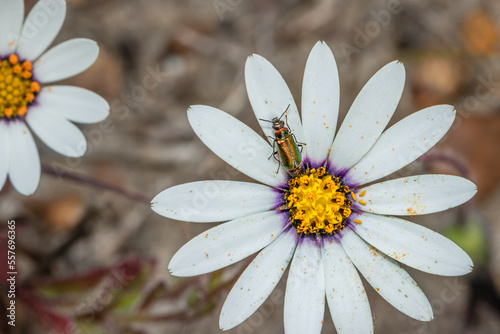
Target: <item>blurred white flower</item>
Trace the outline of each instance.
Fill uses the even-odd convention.
[[[277,161],[268,158],[273,152],[272,146],[250,128],[226,113],[207,106],[192,106],[188,112],[189,121],[199,138],[218,156],[243,173],[266,185],[228,181],[208,181],[183,184],[163,191],[152,202],[153,211],[168,218],[193,222],[217,222],[231,220],[199,235],[182,247],[171,260],[169,270],[175,276],[191,276],[205,274],[230,265],[262,250],[244,272],[228,295],[220,316],[220,327],[225,330],[235,327],[253,314],[263,303],[277,285],[291,261],[285,297],[284,324],[286,333],[320,333],[324,316],[325,296],[338,333],[373,333],[372,313],[358,270],[380,295],[401,312],[417,320],[428,321],[433,317],[431,305],[421,289],[397,261],[425,272],[447,276],[463,275],[471,272],[473,264],[468,255],[450,240],[424,227],[393,216],[410,216],[439,212],[464,203],[477,192],[475,185],[466,179],[445,175],[423,175],[403,178],[367,185],[402,168],[419,157],[439,141],[452,125],[455,115],[453,107],[446,105],[434,106],[412,114],[384,131],[398,104],[404,87],[405,73],[402,63],[393,61],[377,72],[359,93],[336,135],[340,93],[337,67],[333,54],[325,43],[318,42],[311,52],[305,68],[302,102],[302,122],[290,91],[280,74],[268,61],[257,55],[249,56],[245,70],[247,89],[254,112],[271,144],[275,142],[275,130],[267,120],[280,116],[288,106],[287,123],[298,141],[306,144],[300,172],[290,174],[282,167],[277,171]]]
[[[71,122],[82,123],[95,123],[103,120],[109,115],[109,104],[98,95],[85,89],[69,86],[45,86],[50,83],[68,78],[80,73],[90,67],[97,58],[100,49],[94,41],[87,39],[71,39],[56,46],[44,53],[57,35],[64,21],[66,13],[66,2],[62,0],[40,0],[30,12],[24,21],[24,2],[20,0],[0,0],[0,190],[8,177],[16,190],[23,195],[31,195],[39,185],[41,169],[38,151],[28,126],[45,144],[58,153],[70,157],[80,157],[85,153],[87,146],[84,134]]]

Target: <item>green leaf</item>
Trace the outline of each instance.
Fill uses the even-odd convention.
[[[112,302],[109,309],[111,313],[118,313],[122,314],[126,313],[130,313],[139,308],[144,298],[144,289],[155,267],[155,263],[152,261],[145,261],[140,264],[139,271],[135,273],[131,280],[126,281],[126,284],[117,288],[114,292]]]
[[[192,308],[199,302],[200,298],[199,292],[196,290],[191,290],[188,295],[187,299],[187,303],[190,308]]]
[[[216,289],[222,282],[222,274],[223,270],[222,269],[212,273],[208,286],[209,291],[212,291]]]
[[[85,334],[105,334],[107,333],[106,329],[102,326],[99,326],[96,322],[92,322],[83,320],[80,320],[76,322],[76,329],[73,330],[74,333]]]
[[[475,214],[468,214],[464,224],[458,224],[456,223],[452,224],[446,228],[443,234],[453,241],[465,251],[471,258],[476,266],[487,264],[488,258],[488,248],[487,239],[482,227],[480,217]]]

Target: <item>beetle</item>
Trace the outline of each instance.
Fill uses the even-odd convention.
[[[268,158],[274,157],[287,171],[292,176],[296,176],[301,168],[302,156],[302,151],[305,144],[297,142],[296,138],[289,126],[287,122],[287,115],[284,122],[282,118],[287,112],[290,106],[290,104],[280,117],[274,117],[272,120],[258,119],[267,122],[272,123],[272,127],[275,131],[275,137],[267,136],[273,140],[273,154]],[[280,167],[278,166],[278,172]]]

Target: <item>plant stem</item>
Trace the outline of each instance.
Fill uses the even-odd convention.
[[[443,162],[449,164],[447,165],[453,166],[456,170],[462,177],[469,178],[469,171],[467,167],[464,163],[457,159],[449,155],[441,154],[426,154],[419,158],[418,161],[425,163],[439,162]]]
[[[126,189],[107,183],[100,181],[84,175],[66,171],[63,173],[58,173],[53,169],[46,165],[42,165],[41,173],[51,176],[65,179],[86,185],[87,185],[103,190],[109,191],[131,200],[139,202],[147,205],[151,205],[151,201],[152,197],[146,196],[140,193],[130,191]],[[189,227],[184,223],[178,222],[179,226],[181,229],[187,241],[194,237]]]
[[[134,201],[138,201],[145,204],[150,204],[151,198],[142,194],[130,191],[120,187],[107,183],[100,181],[84,175],[66,171],[60,174],[48,166],[42,164],[42,173],[52,176],[69,180],[87,185],[104,190],[109,191],[127,198]]]

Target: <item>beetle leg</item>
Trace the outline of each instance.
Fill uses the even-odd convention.
[[[270,160],[272,156],[277,162],[281,162],[280,161],[277,157],[278,156],[278,152],[276,151],[274,151],[268,158],[268,160]]]
[[[308,144],[304,143],[298,142],[294,133],[291,133],[291,134],[299,147],[301,148],[301,154],[302,152],[303,147],[307,145]]]
[[[276,139],[273,143],[273,148],[274,152],[273,154],[274,158],[279,164],[280,165],[281,163],[279,157],[278,150],[276,148]]]
[[[273,154],[274,159],[278,162],[280,162],[279,158],[277,157],[279,157],[278,152],[279,151],[275,151]]]
[[[276,140],[274,140],[273,145],[273,153],[269,156],[268,160],[272,158],[270,157],[274,157],[274,158],[277,162],[281,162],[279,160],[276,156],[277,156],[278,152],[276,149]]]
[[[274,152],[273,155],[275,159],[278,163],[278,168],[276,174],[278,174],[281,166],[281,163],[277,156],[277,155],[279,156],[278,154],[278,150],[276,148],[276,139],[273,144],[273,148]]]

